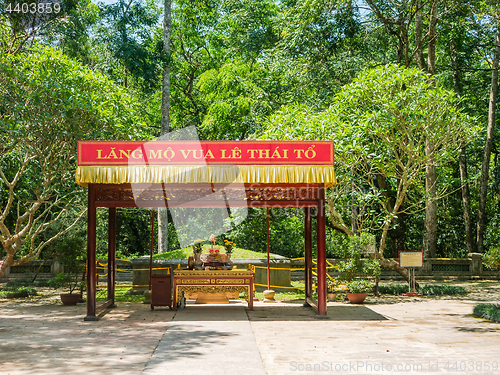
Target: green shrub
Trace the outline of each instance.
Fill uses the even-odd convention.
[[[10,280],[6,282],[6,287],[11,288],[27,286],[33,286],[33,285],[30,281],[26,280]]]
[[[500,323],[500,304],[479,304],[474,307],[473,314],[474,316],[485,319],[495,322]]]
[[[488,267],[495,270],[499,270],[500,272],[500,247],[494,247],[496,248],[492,248],[484,255],[483,260],[484,264]]]
[[[399,295],[401,294],[409,291],[409,289],[408,285],[402,284],[388,284],[384,285],[379,285],[379,292],[382,294]]]
[[[6,287],[44,287],[48,286],[48,282],[45,280],[38,280],[34,282],[33,282],[29,280],[10,280],[6,282]]]
[[[467,290],[464,286],[441,285],[426,285],[417,289],[418,292],[424,295],[456,295],[467,294]]]
[[[441,285],[423,285],[417,288],[417,292],[426,295],[459,295],[467,293],[467,289],[463,286]],[[408,292],[409,290],[408,284],[388,284],[386,285],[379,285],[379,292],[382,294],[400,295],[400,294]]]
[[[351,281],[347,284],[347,288],[350,293],[361,293],[370,292],[373,288],[371,284],[368,280],[364,279],[356,279]]]
[[[22,286],[18,286],[20,287],[5,287],[1,289],[0,290],[0,297],[5,298],[24,298],[34,296],[38,294],[36,290],[34,288],[30,287]]]

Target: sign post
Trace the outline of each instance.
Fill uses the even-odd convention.
[[[416,292],[415,273],[415,268],[423,268],[424,258],[423,251],[399,251],[399,266],[403,268],[408,268],[410,273],[409,292],[401,294],[404,296],[420,296],[422,295]]]

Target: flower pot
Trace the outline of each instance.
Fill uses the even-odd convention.
[[[351,304],[362,304],[365,299],[367,295],[367,293],[366,292],[360,293],[349,293],[348,291],[347,296],[347,297]]]
[[[336,293],[329,293],[331,292],[327,293],[328,301],[330,302],[334,302],[336,299]]]
[[[232,266],[233,264],[232,260],[231,259],[231,253],[229,252],[230,253],[226,253],[226,262],[228,266]]]
[[[61,294],[60,296],[61,300],[64,305],[76,305],[80,300],[82,296],[78,293],[74,293],[76,294]]]
[[[201,253],[194,253],[194,267],[202,267],[203,263],[203,261],[201,259]]]

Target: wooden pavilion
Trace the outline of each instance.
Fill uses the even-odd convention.
[[[78,167],[76,173],[76,183],[88,187],[87,279],[87,315],[84,320],[97,320],[97,314],[103,309],[114,305],[116,226],[116,207],[127,207],[303,207],[305,214],[305,304],[314,307],[319,315],[327,315],[326,281],[325,189],[336,182],[333,166],[334,160],[334,142],[316,141],[200,141],[79,141],[78,146]],[[108,281],[107,300],[97,307],[96,300],[96,208],[108,208]],[[318,300],[313,300],[312,281],[313,260],[312,255],[312,210],[315,206],[317,215],[317,258]]]

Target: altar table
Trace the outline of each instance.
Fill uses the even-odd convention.
[[[173,293],[174,308],[177,308],[177,303],[181,300],[183,290],[186,294],[197,293],[234,292],[244,292],[249,308],[253,309],[253,299],[254,295],[253,291],[254,277],[254,273],[249,270],[212,270],[208,271],[194,270],[174,270]]]

